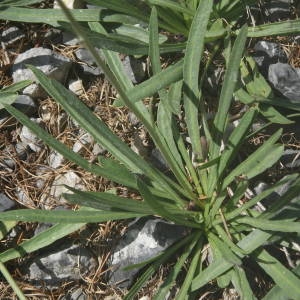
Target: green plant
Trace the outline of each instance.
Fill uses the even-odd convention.
[[[274,280],[275,286],[264,299],[279,299],[280,295],[296,300],[300,292],[299,268],[291,271],[265,249],[266,243],[283,244],[300,230],[298,219],[300,178],[298,174],[288,176],[248,201],[244,201],[244,196],[251,179],[265,171],[277,162],[283,151],[283,145],[277,143],[282,131],[278,130],[262,145],[236,166],[232,164],[238,152],[247,141],[251,126],[260,112],[271,121],[286,124],[292,122],[273,108],[276,102],[266,82],[261,77],[251,59],[244,50],[247,38],[253,34],[263,34],[256,28],[249,28],[245,25],[232,29],[217,20],[226,10],[234,26],[238,15],[233,8],[240,8],[239,1],[222,1],[217,4],[207,0],[185,2],[190,4],[181,8],[173,1],[145,1],[152,5],[148,18],[141,21],[149,21],[149,43],[141,45],[126,41],[127,48],[138,54],[149,54],[153,75],[150,79],[134,87],[125,75],[118,55],[104,47],[100,55],[94,48],[97,38],[102,41],[106,38],[121,50],[125,42],[121,38],[111,37],[100,23],[88,22],[89,29],[78,25],[70,12],[64,8],[65,16],[61,17],[64,21],[69,20],[74,31],[82,40],[117,91],[123,104],[129,107],[142,122],[168,164],[172,175],[165,175],[136,154],[123,142],[79,100],[59,83],[47,77],[36,68],[29,66],[40,84],[80,126],[91,134],[95,140],[112,154],[113,159],[99,157],[99,163],[91,164],[29,120],[26,116],[0,99],[4,108],[46,143],[82,168],[139,192],[144,201],[124,198],[105,192],[84,192],[69,188],[74,193],[64,195],[70,203],[80,205],[81,209],[77,211],[18,210],[0,213],[1,222],[20,220],[59,223],[51,228],[14,249],[10,249],[0,254],[0,259],[2,263],[40,248],[80,227],[85,223],[132,218],[141,216],[154,215],[190,228],[190,234],[158,256],[142,264],[148,267],[131,288],[124,299],[132,299],[158,268],[176,254],[180,254],[164,283],[159,288],[153,299],[165,299],[166,294],[174,285],[185,265],[188,272],[175,299],[193,299],[199,289],[214,279],[221,289],[232,284],[243,299],[255,299],[244,263],[245,257],[254,261]],[[218,104],[212,120],[208,120],[206,99],[203,93],[203,77],[211,61],[212,55],[205,66],[199,69],[206,43],[215,39],[207,39],[214,24],[224,31],[215,41],[216,52],[223,48],[226,65],[226,71]],[[173,45],[171,49],[184,50],[184,56],[179,62],[162,70],[160,56],[168,47],[159,44],[159,25],[164,29],[158,14],[173,5],[170,14],[180,15],[179,22],[184,22],[187,32],[182,31],[188,38],[186,43]],[[240,117],[238,126],[225,138],[230,118],[230,107],[233,95],[246,104],[246,110]],[[260,201],[270,195],[276,188],[290,181],[290,189],[264,212],[259,212],[253,208]],[[137,18],[127,1],[96,1],[91,1]],[[177,121],[179,115],[184,117],[191,146],[186,145]],[[147,108],[142,101],[148,95],[159,99],[156,114],[154,107]],[[208,265],[201,259],[207,246],[213,252],[213,261]],[[275,27],[263,27],[262,32],[275,32]],[[292,31],[284,25],[290,22],[281,23],[285,33]],[[200,137],[205,137],[208,149],[204,148]],[[291,109],[299,110],[299,106],[288,104]],[[224,46],[218,41],[225,38]],[[194,153],[192,159],[187,151]],[[297,19],[294,24],[300,25]]]

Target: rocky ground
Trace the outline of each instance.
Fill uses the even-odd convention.
[[[185,229],[171,225],[157,219],[146,219],[129,222],[111,222],[91,225],[52,246],[33,254],[28,257],[10,262],[8,267],[29,299],[120,299],[130,284],[136,272],[116,272],[108,279],[110,267],[118,264],[122,266],[144,260],[159,252],[186,233]],[[34,79],[23,64],[32,64],[64,84],[94,111],[113,130],[136,151],[159,167],[164,168],[163,162],[159,154],[148,139],[147,134],[135,116],[125,108],[112,106],[117,95],[86,50],[81,47],[77,39],[69,33],[62,32],[49,26],[8,22],[1,21],[0,26],[1,41],[0,58],[0,88],[25,79]],[[97,178],[65,160],[62,156],[43,144],[28,128],[19,124],[4,111],[0,109],[0,212],[19,207],[51,209],[67,209],[68,205],[60,194],[66,191],[62,184],[84,190],[96,191],[111,190],[124,195],[129,192],[101,178]],[[104,149],[94,143],[93,138],[68,117],[58,104],[45,94],[36,84],[32,84],[21,93],[14,105],[58,139],[91,161],[96,160],[98,155],[108,155]],[[272,85],[275,93],[282,95],[296,103],[300,103],[300,37],[293,37],[251,41],[249,49],[259,66],[261,72]],[[288,173],[300,171],[300,131],[298,118],[295,123],[286,127],[281,140],[287,147],[281,160],[267,175],[263,181],[257,181],[249,192],[249,196],[260,192],[269,184]],[[0,251],[17,244],[51,226],[51,224],[20,223],[0,244]],[[122,59],[126,72],[135,85],[148,77],[148,66],[146,58],[136,58],[123,55]],[[296,16],[287,1],[274,1],[282,4],[269,7],[269,17],[271,21]],[[204,299],[234,299],[234,293],[229,290],[227,295],[219,295],[213,289],[203,291]],[[212,92],[220,81],[223,71],[221,67],[219,74],[211,74],[207,81],[207,90]],[[15,299],[10,288],[4,281],[0,281],[0,299]],[[267,129],[249,139],[251,146],[259,145],[269,133]],[[164,272],[163,268],[142,293],[145,295],[162,280]],[[258,128],[264,125],[264,119],[254,125]],[[140,299],[150,299],[141,294]]]

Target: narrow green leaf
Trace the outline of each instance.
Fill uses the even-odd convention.
[[[276,22],[268,24],[261,25],[257,25],[254,27],[249,27],[248,36],[249,37],[253,38],[254,37],[259,37],[276,35],[277,36],[279,35],[296,34],[300,32],[300,19],[297,19],[293,20],[289,20],[280,22]]]
[[[212,0],[200,0],[198,8],[196,12],[190,29],[189,34],[184,61],[183,72],[183,77],[184,81],[183,85],[184,93],[184,101],[185,119],[192,145],[193,151],[201,160],[203,156],[200,138],[198,116],[199,99],[200,95],[199,86],[199,68],[205,41],[205,35],[212,7]]]
[[[117,161],[111,158],[104,157],[100,156],[98,156],[98,161],[101,167],[106,170],[113,174],[117,174],[117,175],[120,179],[121,177],[123,182],[126,182],[125,186],[132,187],[136,187],[136,180],[135,175],[128,170],[125,166],[121,164]]]
[[[64,237],[78,230],[86,224],[84,223],[77,223],[73,224],[56,224],[28,240],[26,240],[18,245],[17,247],[9,249],[1,253],[0,254],[0,261],[5,262],[13,259],[18,258],[47,246]]]
[[[172,112],[177,115],[181,113],[181,109],[180,105],[182,94],[182,89],[183,81],[181,80],[171,84],[171,85],[169,89],[167,103],[168,101],[168,107],[170,110]]]
[[[264,297],[262,300],[290,300],[290,297],[286,294],[284,290],[283,290],[277,285],[275,285]],[[299,265],[294,269],[291,271],[296,274],[299,278],[300,274],[300,265]]]
[[[221,156],[220,161],[218,167],[218,174],[223,174],[224,170],[229,167],[229,166],[232,161],[236,156],[236,154],[244,140],[247,133],[251,126],[253,121],[256,114],[256,109],[249,109],[240,120],[239,124],[238,125],[233,131],[228,139],[227,144],[226,142],[225,148]]]
[[[244,196],[246,191],[248,187],[249,182],[245,180],[237,183],[237,186],[235,190],[234,189],[234,194],[226,203],[226,208],[225,206],[226,211],[230,211],[235,210],[240,199]],[[225,219],[228,220],[226,215]]]
[[[224,180],[221,190],[223,190],[238,176],[242,175],[249,179],[261,173],[265,170],[273,165],[281,156],[283,152],[284,148],[282,145],[274,144],[279,138],[281,136],[282,130],[279,130],[271,136],[266,142],[253,153],[243,162],[236,167]],[[266,157],[266,152],[268,154]]]
[[[291,124],[295,122],[287,118],[278,111],[273,107],[268,105],[262,104],[260,104],[259,108],[260,113],[270,122],[280,124]]]
[[[157,93],[160,90],[168,86],[172,83],[182,79],[182,72],[183,60],[181,60],[175,64],[170,66],[138,85],[131,89],[126,93],[128,97],[132,103],[143,100],[147,97],[150,97]]]
[[[153,300],[165,300],[167,296],[167,294],[176,283],[175,281],[178,276],[179,273],[183,267],[187,259],[196,245],[199,240],[199,234],[198,236],[196,235],[194,239],[191,242],[186,248],[183,253],[174,266],[166,279],[160,287],[158,293],[154,296]],[[193,258],[195,257],[199,259],[200,254],[200,250]],[[189,274],[190,272],[195,273],[191,269],[190,267],[188,273]]]
[[[294,174],[284,178],[275,184],[271,187],[263,191],[259,194],[239,207],[238,208],[234,207],[231,211],[227,212],[224,217],[228,221],[240,215],[246,210],[250,208],[260,201],[272,194],[277,189],[284,184],[293,180],[299,176],[296,174]],[[248,186],[248,182],[242,182],[238,184],[241,188],[241,193],[237,190],[235,191],[235,195],[242,195],[244,190]],[[221,219],[215,221],[213,224],[221,223]],[[285,197],[284,202],[285,206],[288,202],[288,201]],[[287,195],[290,201],[293,197],[289,195]],[[240,200],[240,196],[236,198]],[[269,215],[269,212],[267,212],[267,215]],[[276,212],[279,210],[275,210]]]
[[[104,50],[101,50],[106,62],[116,77],[119,83],[120,83],[124,90],[128,90],[133,87],[133,84],[129,78],[126,74],[121,60],[119,55],[115,52],[102,49]],[[106,30],[104,28],[100,23],[96,22],[89,22],[89,26],[91,30],[97,33],[106,34],[107,34]]]
[[[14,93],[15,93],[26,87],[32,83],[32,81],[30,80],[24,80],[19,82],[9,85],[11,86],[4,87],[1,89],[0,94],[3,92]]]
[[[122,24],[122,25],[116,28],[115,31],[118,35],[131,38],[133,37],[138,41],[147,44],[149,43],[149,31],[141,27],[133,26],[135,25],[130,25]],[[167,37],[161,34],[158,34],[158,44],[161,44],[167,41]]]
[[[275,221],[277,220],[265,220],[262,218],[252,218],[244,216],[243,217],[237,218],[236,217],[235,221],[240,224],[245,224],[264,230],[276,231],[285,232],[295,232],[300,233],[300,223],[298,222],[289,221],[281,220]]]
[[[52,211],[36,209],[19,209],[1,213],[0,218],[1,221],[10,221],[14,220],[30,222],[42,222],[74,224],[79,223],[93,223],[132,218],[139,217],[147,215],[145,214],[129,212],[116,212],[106,211],[92,210],[88,211],[84,210],[76,211]]]
[[[167,93],[165,89],[158,91],[160,99],[157,111],[157,126],[160,133],[166,146],[165,152],[169,154],[170,158],[165,157],[171,169],[179,180],[182,182],[182,185],[186,186],[190,191],[192,188],[186,177],[184,167],[174,139],[174,131],[178,130],[173,119],[172,113],[168,108]],[[157,11],[155,7],[153,7],[151,12],[149,30],[150,30],[149,51],[149,55],[151,63],[153,74],[158,74],[161,70],[160,56],[158,40],[158,28]]]
[[[133,105],[126,93],[111,70],[108,67],[93,46],[89,39],[85,34],[84,30],[76,21],[72,16],[72,15],[65,5],[61,2],[62,9],[71,23],[73,31],[83,40],[85,45],[94,58],[98,66],[102,68],[107,78],[116,89],[124,102],[135,114],[142,122],[152,138],[155,144],[159,149],[170,166],[172,166],[173,161],[171,156],[167,150],[163,138],[152,121]],[[84,105],[81,107],[90,117],[94,117],[94,120],[98,126],[96,126],[90,123],[88,127],[92,135],[95,134],[100,138],[99,143],[103,145],[103,139],[112,146],[111,150],[116,150],[119,154],[125,151],[129,156],[123,156],[124,160],[126,158],[127,163],[131,160],[132,165],[136,168],[144,168],[145,174],[159,184],[166,190],[167,194],[175,200],[178,204],[178,206],[183,206],[184,203],[176,190],[170,186],[169,182],[161,172],[153,168],[134,152],[124,143],[119,138],[112,134],[105,125],[100,122],[97,122],[98,119],[89,112]],[[78,117],[77,121],[81,120],[80,124],[85,128],[84,124],[87,125],[86,116],[82,118],[82,113],[75,109],[74,115]],[[173,171],[180,185],[182,177],[180,173],[176,172],[176,168],[172,168]],[[188,187],[184,185],[186,191],[191,195],[194,193]],[[73,107],[68,106],[68,112],[72,112]],[[103,130],[100,135],[98,131],[101,127]],[[123,163],[122,158],[118,157],[118,159]],[[177,185],[174,181],[172,185]],[[80,101],[78,106],[82,105]],[[118,150],[118,146],[122,148]],[[115,155],[115,151],[111,153]],[[135,157],[135,159],[130,159]]]
[[[89,207],[100,210],[111,211],[116,211],[116,209],[120,209],[121,211],[141,213],[144,214],[153,214],[152,209],[144,202],[118,196],[110,193],[104,192],[87,192],[81,191],[68,187],[69,190],[73,192],[73,194],[65,194],[63,195],[66,200],[73,204],[77,204],[82,206]]]
[[[242,263],[239,257],[232,252],[225,242],[221,241],[216,235],[211,232],[209,232],[208,235],[209,242],[212,248],[212,250],[214,254],[215,255],[214,260],[219,260],[217,259],[221,258],[230,262],[235,265],[241,265]]]
[[[275,258],[269,254],[266,250],[263,250],[258,253],[256,258],[258,263],[263,269],[274,281],[284,292],[287,295],[292,299],[298,299],[300,294],[300,279],[295,274],[290,271],[284,266]]]
[[[7,6],[5,5],[14,6],[25,6],[34,4],[39,3],[40,3],[44,0],[2,0],[0,4],[0,6]]]
[[[145,166],[145,162],[122,141],[114,134],[110,130],[103,121],[98,118],[72,93],[55,80],[49,78],[39,70],[31,66],[30,68],[42,86],[47,92],[50,95],[79,123],[82,127],[94,137],[97,142],[105,148],[132,171],[138,173],[142,172],[140,167]]]
[[[9,105],[13,103],[16,99],[18,96],[18,95],[13,93],[7,92],[0,92],[0,109],[4,108],[6,106],[4,105]]]
[[[195,277],[192,282],[191,291],[195,291],[228,270],[232,268],[233,264],[226,260],[220,257],[220,259],[213,261],[206,269],[202,271],[202,273]],[[253,231],[241,240],[237,245],[240,248],[247,253],[250,253],[265,243],[271,236],[271,234],[257,229]]]
[[[6,20],[18,22],[41,23],[45,23],[49,24],[53,26],[59,26],[61,21],[66,22],[68,21],[62,10],[56,9],[41,9],[18,7],[10,7],[2,7],[0,11],[0,20]],[[97,22],[101,21],[101,9],[95,9],[91,10],[83,9],[72,9],[71,11],[77,21],[82,22]]]
[[[195,12],[192,10],[188,8],[173,1],[167,0],[149,0],[149,2],[150,4],[160,6],[171,9],[172,10],[184,13],[188,15],[193,16]]]
[[[246,25],[244,25],[241,30],[234,44],[230,58],[231,63],[229,65],[226,71],[220,97],[220,101],[217,113],[214,119],[215,136],[212,141],[213,143],[210,150],[210,154],[212,159],[218,156],[221,145],[221,143],[225,130],[226,126],[226,122],[228,115],[228,111],[232,100],[232,96],[236,86],[238,80],[239,68],[241,59],[243,54],[247,36],[247,31],[248,29]]]
[[[4,264],[0,261],[0,271],[3,275],[4,277],[12,288],[13,290],[16,294],[20,300],[26,300],[26,299],[20,288],[19,288],[17,284],[11,275],[8,271]]]
[[[6,221],[4,222],[0,222],[0,240],[2,240],[8,233],[17,223],[16,221]]]
[[[176,296],[176,300],[182,300],[186,299],[187,296],[188,298],[188,293],[198,265],[199,265],[200,260],[202,251],[201,250],[203,246],[203,240],[199,239],[198,243],[195,249],[195,251],[193,251],[194,254],[185,278],[183,283],[177,295]]]
[[[235,288],[236,289],[243,300],[255,300],[257,299],[254,295],[247,278],[245,272],[241,267],[237,266],[235,266],[233,270],[232,282]]]
[[[225,230],[219,225],[215,225],[215,228],[219,236],[230,249],[238,256],[246,255],[247,253],[245,252],[234,243],[230,238]]]
[[[107,8],[111,10],[119,12],[124,14],[127,15],[133,16],[139,19],[147,22],[149,18],[149,15],[147,11],[142,11],[139,7],[129,3],[128,1],[124,0],[112,0],[108,1],[104,0],[89,0],[89,3],[95,4],[95,5]]]

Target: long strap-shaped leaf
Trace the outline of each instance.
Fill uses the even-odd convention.
[[[273,165],[279,159],[282,154],[284,147],[280,145],[274,143],[281,137],[282,130],[280,129],[275,133],[260,147],[253,153],[243,162],[240,164],[225,178],[221,188],[223,191],[237,176],[244,175],[249,179],[261,173],[265,170]],[[268,154],[266,157],[266,153]]]
[[[274,281],[284,292],[291,299],[298,299],[300,294],[300,281],[299,277],[289,270],[275,258],[271,255],[265,250],[262,250],[257,256],[257,262],[263,269]]]
[[[169,8],[175,11],[181,12],[188,15],[193,16],[195,12],[191,9],[188,8],[183,5],[177,3],[173,1],[167,0],[149,0],[150,3],[154,5],[157,5],[162,7]]]
[[[74,224],[83,223],[93,223],[104,222],[112,220],[116,220],[133,218],[140,217],[147,215],[147,214],[132,212],[122,212],[102,211],[90,208],[85,208],[85,210],[75,211],[68,210],[66,211],[61,211],[34,209],[21,209],[4,212],[0,214],[0,220],[14,220],[32,222],[60,223],[70,223]]]
[[[210,151],[211,160],[212,159],[218,156],[220,151],[221,143],[226,127],[226,122],[228,117],[228,113],[237,82],[238,78],[240,62],[242,57],[247,36],[247,27],[245,24],[240,31],[234,44],[230,57],[230,63],[226,71],[222,88],[220,98],[218,109],[217,113],[214,119],[214,135],[211,146]]]
[[[259,264],[266,262],[263,267],[268,273],[285,292],[287,294],[293,299],[297,299],[297,297],[300,293],[300,280],[294,275],[290,271],[280,264],[279,268],[277,270],[277,266],[272,266],[275,259],[273,257],[273,263],[269,255],[265,260],[266,256],[264,258],[259,256]],[[233,263],[227,261],[222,258],[215,261],[204,270],[193,280],[192,285],[192,291],[198,290],[202,286],[214,279],[228,270],[233,267]],[[240,241],[237,245],[246,252],[250,253],[262,245],[270,238],[271,234],[269,233],[258,230],[255,230]],[[281,271],[281,273],[286,275],[284,276],[279,276]],[[268,270],[265,269],[269,266]],[[275,262],[278,264],[278,261]]]
[[[223,137],[226,129],[226,124],[228,116],[228,113],[237,82],[238,78],[240,62],[242,57],[246,41],[247,35],[247,25],[244,25],[240,31],[237,37],[230,55],[229,62],[226,72],[219,100],[219,104],[217,113],[214,119],[213,126],[213,135],[209,149],[210,159],[213,159],[219,156]],[[218,172],[217,167],[212,167],[209,174],[209,179],[208,196],[212,196],[215,186],[216,182],[216,178],[218,178]]]
[[[62,11],[57,9],[35,9],[31,8],[11,7],[5,7],[0,10],[0,19],[5,20],[9,20],[17,22],[23,22],[46,23],[55,26],[60,26],[59,22],[66,22],[68,21],[66,17]],[[92,21],[99,22],[101,19],[101,9],[95,9],[91,10],[83,9],[73,9],[72,11],[76,20],[84,22]]]
[[[20,300],[26,300],[25,296],[24,295],[19,287],[7,269],[4,264],[0,261],[0,271],[9,284]]]
[[[249,37],[259,37],[275,35],[278,36],[278,35],[295,34],[300,32],[300,19],[296,19],[294,20],[290,20],[268,24],[260,25],[253,27],[249,27],[248,36]]]
[[[143,100],[144,98],[153,96],[155,94],[160,90],[167,87],[172,83],[182,79],[183,75],[183,60],[180,61],[168,67],[155,75],[129,90],[126,94],[132,103]]]
[[[184,101],[185,119],[189,135],[191,140],[194,153],[201,158],[203,157],[202,152],[200,139],[199,122],[198,120],[199,114],[198,108],[200,99],[199,98],[200,94],[199,89],[199,68],[205,41],[205,35],[212,7],[212,0],[201,0],[193,20],[190,30],[184,61],[183,71],[184,87]]]
[[[157,112],[157,125],[158,129],[166,144],[167,152],[171,157],[170,162],[169,160],[171,170],[175,173],[180,174],[182,183],[182,185],[186,185],[187,189],[192,189],[190,183],[188,182],[184,167],[174,139],[174,132],[177,128],[175,126],[172,114],[168,107],[167,91],[163,89],[158,92],[160,99]],[[157,74],[162,70],[160,62],[160,57],[158,39],[158,29],[157,10],[153,6],[150,18],[150,26],[149,55],[151,63],[153,74]]]
[[[262,218],[253,218],[244,216],[239,218],[238,219],[237,217],[236,222],[242,224],[247,224],[256,228],[263,229],[261,230],[266,230],[284,232],[295,232],[300,233],[300,223],[298,222],[280,220],[276,221],[277,220],[266,220]]]
[[[262,300],[288,300],[291,298],[277,285],[275,285],[264,297]],[[300,265],[299,265],[292,271],[299,277],[300,275]]]
[[[56,224],[28,240],[26,240],[18,245],[16,248],[12,248],[0,253],[0,261],[5,262],[17,258],[24,256],[24,254],[32,253],[33,252],[49,245],[56,241],[85,226],[85,223],[78,223],[76,224]]]
[[[175,281],[189,256],[191,256],[190,255],[193,249],[194,254],[196,252],[196,255],[193,256],[193,260],[198,259],[199,259],[201,253],[201,249],[199,246],[199,239],[202,247],[202,240],[200,236],[200,232],[198,237],[197,235],[196,237],[186,248],[181,256],[178,260],[166,279],[160,287],[159,291],[157,293],[154,297],[153,300],[165,300],[169,291],[171,290],[176,283],[176,281]],[[193,277],[194,271],[189,268],[186,278],[191,277]],[[195,250],[198,250],[197,253]],[[178,296],[175,298],[178,299]],[[188,285],[187,283],[187,287],[189,287]],[[195,263],[193,266],[194,267]]]
[[[73,194],[64,194],[64,198],[68,201],[73,204],[77,204],[81,206],[91,207],[96,209],[110,211],[120,211],[135,212],[145,214],[152,214],[153,210],[149,206],[147,203],[135,200],[128,198],[121,197],[110,193],[102,192],[87,192],[81,191],[68,187],[69,190],[73,192]]]

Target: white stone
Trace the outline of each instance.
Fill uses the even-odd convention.
[[[50,50],[50,49],[40,47],[30,49],[18,55],[15,61],[13,66],[12,71],[13,82],[16,83],[27,79],[35,81],[35,76],[30,69],[25,66],[28,64],[33,65],[47,75],[61,82],[64,82],[71,66],[71,61],[67,58]],[[31,97],[36,98],[45,96],[45,92],[36,84],[27,87],[23,90],[23,94],[31,95]]]
[[[48,163],[50,167],[55,169],[59,167],[63,164],[64,160],[64,156],[59,153],[55,151],[54,151],[52,152],[51,152],[48,159]]]
[[[63,193],[71,193],[64,185],[81,190],[85,189],[83,182],[79,176],[74,172],[70,171],[66,173],[61,175],[58,175],[55,179],[50,190],[50,195],[60,200],[62,196]]]
[[[85,148],[88,148],[94,141],[93,137],[88,133],[84,133],[84,134],[80,136],[73,146],[73,150],[76,154],[77,153],[81,151]]]
[[[68,85],[69,90],[73,92],[75,94],[79,96],[83,94],[84,93],[84,89],[83,84],[81,79],[77,79],[79,80],[71,80],[69,83],[69,87]]]
[[[21,131],[20,134],[20,138],[24,145],[30,146],[29,147],[30,149],[35,152],[39,152],[42,148],[42,142],[28,127],[24,126],[23,126]],[[32,121],[39,124],[41,121],[41,119],[40,118],[36,119],[37,118],[31,118]]]
[[[0,212],[3,212],[7,210],[11,209],[15,206],[15,202],[9,199],[4,193],[0,193]]]
[[[62,0],[62,1],[66,6],[67,8],[72,9],[77,9],[84,8],[85,6],[84,1],[80,0]],[[53,8],[58,9],[60,9],[60,6],[57,0],[54,0],[54,3]]]
[[[1,35],[1,41],[3,41],[4,45],[9,46],[7,45],[11,45],[17,42],[18,41],[20,42],[21,39],[25,38],[25,36],[23,32],[17,27],[13,26],[3,31]]]

